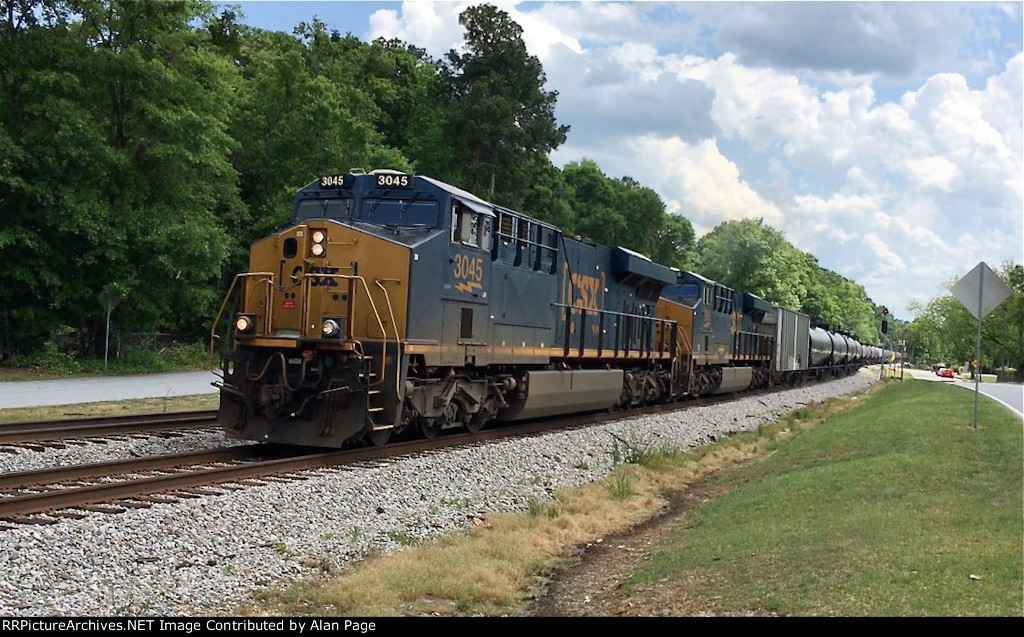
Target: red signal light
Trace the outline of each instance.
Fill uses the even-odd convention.
[[[886,315],[888,315],[889,312],[887,308],[885,307],[883,307],[882,312],[883,316]]]

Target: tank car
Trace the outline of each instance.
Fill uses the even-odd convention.
[[[557,227],[483,200],[457,187],[423,176],[384,170],[321,176],[295,195],[289,224],[252,245],[248,271],[235,276],[221,309],[234,308],[222,362],[219,420],[239,438],[328,447],[363,438],[379,445],[410,426],[431,437],[448,428],[478,429],[490,420],[514,420],[663,400],[686,391],[686,374],[676,373],[682,344],[678,322],[655,315],[662,286],[676,282],[676,272],[627,249],[598,246],[564,236]]]

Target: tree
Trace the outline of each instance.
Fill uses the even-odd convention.
[[[234,173],[226,158],[233,145],[226,129],[235,71],[211,49],[205,36],[190,25],[208,14],[209,5],[201,2],[136,3],[108,0],[7,4],[2,85],[6,98],[0,112],[5,131],[0,140],[11,151],[0,175],[0,204],[5,225],[0,231],[0,258],[14,266],[5,270],[0,302],[12,309],[4,319],[14,336],[5,343],[8,352],[34,349],[64,326],[77,328],[87,350],[101,340],[103,316],[95,297],[103,287],[116,281],[128,294],[118,313],[123,325],[136,329],[175,328],[194,329],[209,315],[215,297],[214,286],[225,254],[226,238],[216,223],[215,210],[234,203]]]
[[[230,160],[239,174],[239,193],[244,206],[239,215],[222,219],[235,242],[231,272],[244,268],[246,250],[253,239],[264,236],[289,218],[293,193],[320,174],[343,173],[357,167],[367,169],[382,167],[411,170],[410,162],[398,151],[384,144],[373,123],[382,116],[371,98],[353,82],[351,64],[353,43],[340,37],[336,39],[324,33],[322,22],[298,27],[297,32],[306,42],[283,33],[248,28],[242,33],[237,63],[244,77],[237,102],[231,114],[231,132],[238,145]]]
[[[918,359],[927,362],[949,364],[975,358],[977,321],[957,299],[948,293],[924,303],[913,302],[910,307],[916,317],[906,326],[907,341]],[[1007,261],[997,272],[1012,290],[1012,295],[988,314],[982,322],[982,363],[985,367],[1006,366],[1019,371],[1024,369],[1024,267]],[[949,281],[946,287],[951,287],[958,278]]]
[[[661,225],[657,228],[651,252],[651,257],[654,261],[683,270],[689,270],[694,267],[695,253],[695,234],[691,224],[686,218],[679,215],[665,213]]]
[[[799,308],[805,293],[800,272],[807,265],[804,257],[784,237],[780,232],[764,224],[762,219],[754,220],[726,221],[702,237],[697,244],[697,259],[699,271],[705,276],[722,283],[734,289],[751,293],[788,308]]]
[[[464,54],[451,50],[444,59],[443,78],[448,92],[447,129],[452,142],[455,169],[450,176],[466,188],[505,206],[521,208],[538,158],[545,156],[565,141],[568,127],[556,123],[554,114],[557,92],[544,92],[545,76],[539,59],[528,54],[519,25],[506,13],[489,4],[468,7],[460,16],[460,24],[466,29]]]

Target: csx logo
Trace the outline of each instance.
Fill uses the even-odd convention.
[[[327,287],[339,287],[338,279],[331,277],[313,277],[310,282],[310,287],[316,287],[320,286]],[[322,266],[310,266],[307,272],[309,274],[325,274],[332,275],[338,273],[338,268]],[[301,275],[303,271],[303,266],[299,265],[294,268],[291,274],[291,278],[296,285],[301,279]]]
[[[599,307],[600,279],[594,277],[573,273],[570,278],[572,285],[572,290],[568,293],[572,294],[572,300],[571,305],[575,307],[597,310]]]

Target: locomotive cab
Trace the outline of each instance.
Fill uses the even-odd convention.
[[[395,428],[401,413],[403,369],[399,362],[400,344],[406,335],[411,263],[418,246],[443,233],[447,218],[441,211],[447,203],[444,193],[433,187],[417,187],[416,177],[387,170],[368,174],[326,175],[297,192],[289,224],[251,246],[249,269],[235,278],[221,312],[231,299],[238,307],[232,319],[231,335],[234,347],[224,355],[219,419],[232,433],[243,438],[319,446],[337,446],[351,438],[387,439]]]

